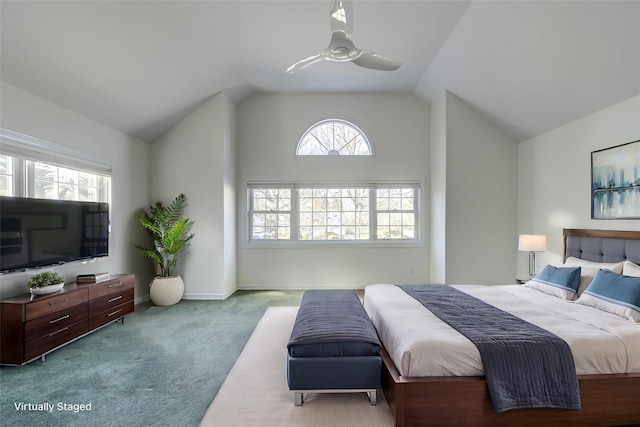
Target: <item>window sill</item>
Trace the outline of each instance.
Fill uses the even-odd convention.
[[[256,241],[246,242],[241,246],[246,249],[313,249],[336,248],[354,248],[358,247],[383,248],[420,248],[425,246],[422,242],[415,240],[389,240],[367,241],[339,240],[323,241],[318,240],[314,241]]]

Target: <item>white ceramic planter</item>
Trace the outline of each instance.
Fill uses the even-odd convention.
[[[170,277],[155,277],[151,285],[150,294],[150,298],[153,303],[158,306],[169,306],[178,303],[181,299],[184,293],[184,282],[180,276],[172,276]]]
[[[43,295],[51,293],[60,291],[64,286],[64,282],[59,284],[52,285],[36,288],[30,288],[30,291],[32,295]]]

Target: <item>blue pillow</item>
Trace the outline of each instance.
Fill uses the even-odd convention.
[[[614,273],[610,271],[600,269],[592,282],[576,302],[582,304],[592,306],[597,308],[620,316],[636,322],[640,322],[640,277],[634,277]]]
[[[548,264],[543,270],[530,281],[524,285],[539,291],[565,299],[572,300],[576,294],[580,283],[581,267],[555,267]]]

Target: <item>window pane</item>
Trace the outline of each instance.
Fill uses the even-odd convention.
[[[390,224],[389,219],[389,214],[387,213],[378,213],[377,216],[377,220],[378,226],[387,226]]]
[[[373,155],[370,143],[362,131],[353,124],[343,120],[327,120],[318,123],[311,128],[300,138],[296,152],[297,155],[304,155],[335,156],[343,155],[358,156],[369,156]]]
[[[338,225],[342,224],[342,215],[338,212],[329,212],[327,216],[327,224],[330,225]]]
[[[33,162],[35,198],[42,198],[68,200],[93,201],[110,202],[110,177],[90,173],[69,168],[60,167],[40,162]]]
[[[34,186],[35,198],[58,199],[58,192],[57,183],[53,182],[41,181],[35,181]]]
[[[381,197],[378,193],[376,203],[377,210],[389,210],[389,201],[388,197]]]
[[[302,226],[301,226],[299,230],[299,236],[300,240],[311,240],[312,238],[312,227]]]
[[[34,166],[35,179],[38,180],[53,181],[57,181],[57,167],[50,165],[36,162]]]
[[[256,188],[251,190],[251,204],[252,208],[251,217],[251,240],[288,240],[291,238],[290,223],[291,190],[284,188]]]
[[[301,212],[299,216],[300,227],[301,226],[311,226],[313,223],[313,214],[310,212]]]
[[[13,169],[13,158],[9,156],[4,155],[0,155],[0,174],[3,175],[12,175]]]
[[[325,226],[327,223],[327,217],[326,213],[320,212],[314,212],[313,215],[313,225],[316,226]]]
[[[13,196],[13,185],[14,181],[13,172],[13,158],[9,156],[4,155],[0,155],[0,195],[7,196]]]
[[[5,196],[12,196],[12,180],[10,176],[4,175],[0,175],[0,195]]]
[[[356,239],[364,240],[368,240],[370,238],[369,227],[370,226],[360,226],[356,228],[357,236],[356,234]]]
[[[76,194],[77,186],[62,183],[58,185],[58,198],[62,200],[77,200],[77,192]]]
[[[62,183],[69,184],[77,186],[79,182],[78,177],[79,171],[63,168],[58,168],[58,181]]]
[[[417,212],[415,210],[415,188],[386,188],[376,190],[377,223],[376,238],[381,239],[415,239],[415,224]]]
[[[316,188],[312,189],[298,189],[299,199],[299,234],[301,240],[350,240],[368,238],[368,232],[363,238],[355,225],[368,225],[369,221],[368,200],[369,189],[347,188]]]
[[[301,194],[300,201],[300,211],[303,212],[309,212],[313,210],[313,199],[310,197],[302,197],[302,195]]]
[[[404,226],[403,229],[404,238],[409,239],[414,239],[416,238],[413,226]]]
[[[406,214],[402,214],[402,223],[405,225],[414,225],[415,218],[415,214],[411,213],[404,213]]]

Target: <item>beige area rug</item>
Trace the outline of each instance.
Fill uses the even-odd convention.
[[[376,406],[371,406],[366,393],[327,394],[307,394],[303,406],[295,407],[293,394],[288,388],[286,380],[286,347],[293,325],[298,307],[269,307],[250,338],[201,422],[201,426],[208,427],[294,426],[325,427],[389,427],[394,425],[391,413],[382,393],[378,391],[378,401]]]

